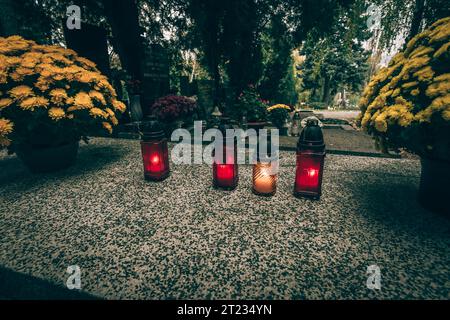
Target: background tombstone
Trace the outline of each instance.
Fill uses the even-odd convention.
[[[145,49],[145,54],[143,62],[143,77],[142,90],[143,94],[142,101],[144,114],[148,114],[149,108],[154,101],[160,97],[169,94],[170,90],[169,73],[169,64],[168,55],[165,49],[159,45],[153,44]]]
[[[180,92],[182,96],[191,96],[192,94],[192,86],[190,82],[189,84],[189,77],[187,76],[180,76],[179,81],[180,79]]]
[[[64,22],[64,34],[66,41],[67,47],[77,52],[81,56],[87,58],[96,63],[99,70],[105,75],[109,77],[111,76],[109,60],[107,38],[107,32],[103,28],[96,26],[83,23],[81,25],[81,29],[75,29],[71,30],[67,29],[66,25]]]
[[[214,81],[210,80],[199,80],[197,81],[198,93],[198,104],[203,114],[207,117],[211,114],[214,108]]]

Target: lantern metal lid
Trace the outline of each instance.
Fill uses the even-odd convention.
[[[143,122],[142,125],[142,140],[144,141],[148,141],[160,139],[165,138],[165,133],[163,128],[160,122],[154,116],[150,116],[147,121]]]
[[[325,147],[324,139],[322,130],[317,119],[308,119],[306,126],[302,131],[298,141],[297,147],[299,151],[300,150],[307,149],[319,151],[324,151]]]
[[[222,115],[218,106],[215,106],[215,107],[212,113],[211,114],[213,117],[220,118]]]
[[[235,144],[237,143],[237,137],[234,135],[230,135],[232,136],[227,135],[227,130],[229,130],[234,129],[232,125],[230,125],[229,120],[228,118],[221,117],[220,124],[219,123],[218,130],[221,132],[223,141],[224,142],[223,147],[225,147],[231,142]]]

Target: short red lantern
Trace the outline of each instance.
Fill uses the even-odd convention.
[[[298,197],[304,196],[319,199],[321,195],[322,179],[325,155],[325,147],[322,130],[319,125],[317,119],[309,119],[299,138],[297,146],[297,164],[294,191],[294,195]]]
[[[155,181],[161,181],[168,177],[170,172],[167,141],[164,131],[158,121],[152,118],[147,122],[143,123],[143,131],[141,143],[141,148],[144,167],[144,175],[146,180]]]
[[[215,188],[227,190],[233,190],[237,187],[238,181],[237,147],[237,142],[234,136],[232,137],[227,137],[226,132],[227,129],[232,129],[232,127],[222,123],[219,127],[223,137],[222,154],[221,156],[218,152],[214,152],[213,173],[213,184]]]
[[[276,150],[272,151],[272,140],[271,135],[268,135],[265,142],[267,146],[265,155],[261,149],[261,142],[260,138],[257,147],[257,155],[256,162],[253,166],[252,182],[252,190],[254,194],[268,197],[273,196],[276,192],[277,181],[278,163],[278,153]]]

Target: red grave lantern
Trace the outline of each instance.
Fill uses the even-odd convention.
[[[321,195],[322,179],[325,154],[325,147],[322,130],[318,124],[318,119],[308,119],[306,126],[303,130],[298,141],[297,148],[297,164],[294,191],[294,195],[298,197],[304,196],[319,199]]]
[[[219,127],[223,137],[222,153],[222,157],[220,157],[219,153],[214,152],[213,173],[213,185],[215,188],[227,190],[233,190],[237,187],[238,181],[237,147],[237,142],[235,137],[226,137],[226,129],[234,129],[230,126],[222,123]]]
[[[158,121],[151,117],[150,121],[143,123],[143,133],[141,143],[141,148],[144,167],[144,175],[146,180],[155,181],[160,181],[166,179],[169,175],[170,171],[167,141],[164,131]]]

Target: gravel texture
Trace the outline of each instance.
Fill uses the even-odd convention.
[[[211,168],[207,165],[173,166],[171,176],[161,183],[144,182],[138,141],[97,138],[90,145],[81,147],[76,165],[68,170],[52,174],[31,175],[14,156],[0,155],[0,263],[3,267],[63,286],[68,276],[66,270],[68,265],[80,265],[82,272],[82,288],[84,292],[108,299],[163,299],[174,298],[197,299],[260,299],[264,298],[285,299],[450,299],[450,221],[420,208],[415,199],[419,180],[420,164],[417,160],[372,158],[331,155],[327,156],[324,176],[323,195],[320,201],[297,199],[291,195],[295,166],[294,153],[283,152],[277,194],[271,198],[259,197],[251,193],[251,166],[241,166],[239,187],[233,192],[215,191],[211,185]],[[381,290],[371,290],[366,287],[367,267],[374,264],[381,268]]]

